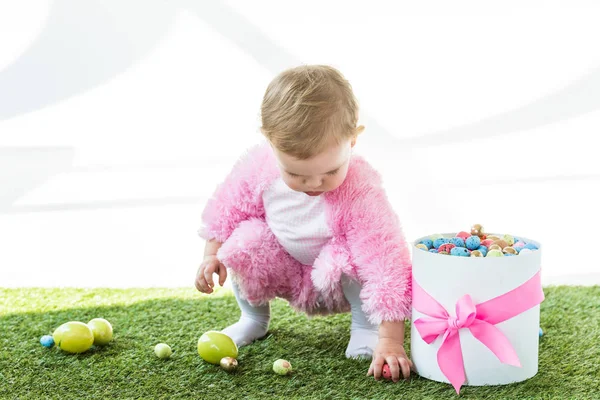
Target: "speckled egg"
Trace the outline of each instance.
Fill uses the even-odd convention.
[[[466,248],[470,250],[476,250],[481,244],[480,238],[477,236],[470,236],[470,237],[466,239]]]
[[[499,245],[501,248],[502,249],[509,246],[507,242],[505,240],[501,239],[497,240],[495,240],[494,243],[495,244]]]
[[[514,245],[515,242],[514,237],[508,234],[506,234],[503,236],[503,240],[508,244],[506,245],[510,246]]]
[[[469,257],[470,255],[469,251],[467,248],[463,247],[454,247],[450,252],[450,253],[452,256],[456,256]]]
[[[428,251],[429,250],[427,246],[425,244],[419,243],[421,244],[417,244],[416,247],[422,250]]]
[[[449,239],[445,238],[439,238],[435,240],[434,239],[433,246],[435,249],[439,249],[439,247],[443,244],[449,243]]]
[[[474,224],[471,228],[471,235],[480,237],[484,234],[484,230],[482,225],[480,224]]]
[[[485,246],[489,248],[489,246],[491,246],[493,244],[494,240],[492,239],[487,238],[487,239],[481,241],[481,245]]]
[[[463,238],[461,239],[465,240],[472,235],[468,232],[462,231],[458,233],[454,236],[456,237]]]
[[[444,243],[446,244],[442,244],[438,249],[438,252],[443,251],[449,253],[451,252],[452,248],[456,247],[458,247],[451,243]]]
[[[504,255],[501,250],[499,250],[493,249],[495,250],[491,250],[487,253],[486,257],[503,257]]]
[[[526,249],[534,250],[538,250],[538,246],[532,243],[528,243],[523,247]]]
[[[428,238],[421,240],[419,244],[422,244],[426,246],[428,250],[433,248],[433,240]]]
[[[477,250],[473,250],[470,255],[470,257],[484,257],[483,253],[481,251]]]
[[[486,246],[481,245],[477,250],[481,252],[484,258],[487,255],[488,249]]]
[[[459,237],[452,237],[454,238],[450,238],[450,243],[454,244],[457,247],[465,247],[465,240]]]
[[[512,247],[509,246],[502,249],[502,250],[504,254],[509,254],[516,255],[517,253],[517,251]]]

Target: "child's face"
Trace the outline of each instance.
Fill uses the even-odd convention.
[[[329,147],[321,153],[310,159],[302,160],[297,159],[278,150],[273,147],[284,182],[292,189],[299,192],[303,192],[310,196],[317,196],[325,192],[334,190],[342,184],[347,174],[351,153],[351,149],[355,143],[355,138],[344,142],[338,145],[333,145]]]

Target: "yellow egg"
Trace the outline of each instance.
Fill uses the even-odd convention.
[[[499,250],[492,250],[487,253],[486,257],[502,257],[505,255]]]
[[[198,354],[207,362],[218,365],[223,357],[228,357],[237,358],[238,354],[238,349],[236,345],[230,337],[222,332],[212,331],[208,331],[199,338],[197,345]]]
[[[439,251],[438,254],[446,255],[450,254],[448,252],[444,251]]]
[[[71,321],[62,325],[55,330],[53,334],[53,338],[56,346],[65,351],[71,353],[81,353],[86,351],[94,344],[94,336],[92,331],[88,325],[81,322]]]
[[[427,251],[429,250],[426,245],[422,244],[417,244],[416,247],[423,250]]]
[[[515,242],[514,239],[514,237],[508,234],[506,234],[503,236],[503,240],[507,243],[508,246],[513,246]]]

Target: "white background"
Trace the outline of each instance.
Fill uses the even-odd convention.
[[[152,0],[44,1],[0,1],[0,286],[191,286],[204,248],[196,233],[205,202],[243,150],[262,139],[258,131],[260,102],[267,84],[280,70],[301,64],[330,64],[340,69],[352,84],[361,105],[361,121],[367,128],[355,148],[382,173],[387,192],[409,240],[435,232],[466,230],[475,222],[490,230],[534,238],[545,246],[542,261],[544,283],[600,284],[599,262],[600,116],[600,3],[592,1],[485,2],[283,1]]]

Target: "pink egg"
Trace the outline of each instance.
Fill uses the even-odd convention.
[[[486,239],[480,242],[482,243],[479,245],[482,245],[488,248],[493,244],[494,240],[492,239]]]
[[[462,231],[458,233],[457,232],[456,237],[457,237],[463,238],[461,239],[466,240],[468,237],[473,236],[469,233],[464,231]]]
[[[390,380],[392,379],[392,375],[388,364],[384,364],[382,370],[382,376],[386,379]]]
[[[525,246],[525,243],[520,241],[516,243],[512,246],[514,248],[521,247],[521,248]]]
[[[447,243],[442,245],[438,247],[438,253],[441,252],[443,252],[450,253],[451,249],[457,246],[451,243]]]

